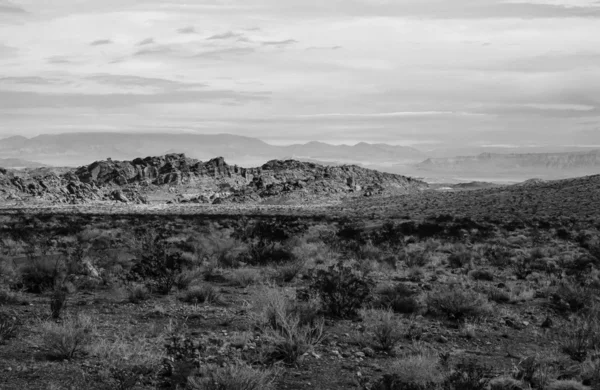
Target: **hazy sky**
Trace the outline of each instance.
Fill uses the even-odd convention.
[[[0,136],[83,131],[193,131],[203,133],[232,133],[258,137],[274,144],[313,140],[340,142],[382,142],[418,145],[438,143],[471,144],[600,143],[600,0],[142,0],[0,0]]]

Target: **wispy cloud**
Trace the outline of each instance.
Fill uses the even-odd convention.
[[[109,39],[99,39],[101,40],[96,40],[91,42],[90,44],[91,46],[95,46],[108,45],[113,43],[113,41]]]
[[[192,26],[187,26],[177,30],[178,33],[181,34],[195,34],[196,32],[195,28]]]
[[[219,40],[236,39],[245,38],[245,34],[237,33],[232,31],[228,31],[228,32],[213,35],[207,38],[207,40]]]
[[[8,1],[4,0],[0,1],[0,13],[15,14],[23,14],[28,12],[25,9],[18,6]]]
[[[156,43],[154,42],[156,41],[152,38],[147,38],[142,40],[137,43],[137,46],[142,46],[152,44]]]
[[[286,39],[288,40],[270,41],[264,41],[263,40],[262,45],[269,46],[283,46],[292,45],[297,43],[299,42],[293,39]]]

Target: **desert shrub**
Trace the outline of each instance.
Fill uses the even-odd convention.
[[[461,244],[459,244],[452,248],[450,255],[448,257],[448,262],[451,268],[461,268],[467,265],[471,265],[474,258],[473,252],[465,246]]]
[[[416,246],[410,246],[405,249],[402,255],[402,259],[406,265],[406,266],[410,268],[415,267],[423,267],[431,262],[431,252],[423,248]]]
[[[436,314],[445,316],[449,319],[458,321],[476,318],[484,316],[490,313],[491,309],[487,299],[482,295],[474,291],[466,290],[459,286],[440,286],[426,296],[426,304],[430,311]]]
[[[488,366],[479,364],[473,360],[463,360],[457,364],[446,378],[444,385],[445,389],[456,390],[484,390],[488,385],[492,371],[492,368]]]
[[[576,313],[587,309],[590,301],[589,297],[595,295],[593,290],[576,284],[575,283],[563,282],[550,294],[551,305],[559,312],[572,312]]]
[[[43,258],[39,259],[34,259],[29,262],[20,269],[22,287],[27,291],[35,294],[39,294],[54,288],[60,273],[61,263],[56,260],[51,260],[47,258]]]
[[[493,378],[489,383],[490,390],[523,390],[523,383],[511,377],[503,376],[504,377]]]
[[[477,269],[470,272],[469,275],[472,279],[476,280],[485,281],[493,281],[494,279],[494,275],[492,271],[483,269]]]
[[[193,250],[197,257],[206,263],[211,263],[224,268],[234,268],[239,265],[240,257],[246,250],[245,244],[237,238],[232,236],[229,230],[224,229],[222,230],[212,230],[206,234],[199,236],[193,236],[188,239],[188,245],[192,246]]]
[[[318,265],[324,264],[337,257],[337,253],[332,250],[331,247],[323,242],[317,241],[319,242],[302,242],[294,246],[292,250],[292,254],[295,260],[305,264]]]
[[[67,317],[61,323],[51,322],[44,322],[41,327],[42,335],[42,344],[49,358],[62,360],[74,358],[76,354],[83,352],[91,340],[93,328],[92,320],[89,316],[79,315],[75,317]]]
[[[165,295],[169,294],[176,282],[178,277],[186,265],[185,261],[180,252],[171,253],[167,247],[167,243],[163,242],[155,244],[153,252],[146,252],[141,258],[131,269],[131,280],[138,282],[144,282],[149,289],[154,292]]]
[[[202,277],[202,271],[199,269],[194,269],[192,270],[184,270],[175,276],[174,284],[179,291],[188,289],[190,285]]]
[[[325,311],[330,315],[337,317],[346,318],[356,316],[357,312],[371,297],[372,290],[375,284],[371,278],[355,270],[355,268],[341,261],[325,269],[318,270],[313,277],[311,288],[321,299],[323,303]]]
[[[546,388],[550,380],[550,365],[546,362],[542,360],[537,356],[529,356],[520,360],[513,368],[512,376],[516,379],[526,383],[531,387],[535,388],[544,389]]]
[[[244,364],[239,363],[237,364],[227,365],[223,367],[215,365],[211,365],[203,366],[192,375],[188,379],[186,388],[193,390],[269,390],[274,388],[273,383],[275,377],[272,371],[259,370]]]
[[[150,297],[150,293],[148,289],[143,285],[139,284],[135,284],[127,289],[127,299],[132,303],[136,304],[149,299]]]
[[[492,301],[498,303],[507,303],[511,301],[511,294],[508,292],[502,289],[495,287],[491,287],[488,291],[488,298]]]
[[[262,220],[252,224],[246,224],[236,232],[235,237],[241,239],[246,245],[246,252],[242,256],[247,263],[253,265],[281,264],[290,261],[294,259],[292,240],[293,237],[297,237],[306,231],[307,226],[298,222],[289,222],[281,220]]]
[[[22,301],[20,296],[18,293],[8,290],[9,289],[0,288],[0,305],[16,305],[21,303]]]
[[[426,390],[439,388],[442,384],[444,380],[444,375],[439,365],[437,357],[430,355],[416,355],[399,359],[393,362],[390,367],[389,372],[386,374],[372,386],[372,390]]]
[[[416,298],[414,292],[404,284],[398,284],[394,286],[385,287],[377,291],[378,298],[376,302],[376,306],[390,309],[397,313],[409,314],[418,311],[420,307],[419,303]]]
[[[485,248],[483,253],[483,257],[489,261],[490,265],[497,267],[502,267],[506,266],[510,263],[512,255],[512,251],[505,246],[499,245],[490,245]]]
[[[596,348],[600,342],[600,324],[597,317],[592,314],[587,316],[574,319],[574,323],[564,327],[560,340],[560,344],[561,350],[573,360],[579,362],[585,361],[590,351]]]
[[[59,319],[62,311],[66,305],[67,293],[59,289],[55,289],[52,294],[50,298],[50,303],[51,315],[53,319]]]
[[[230,272],[227,276],[227,279],[233,284],[242,287],[246,287],[258,283],[264,278],[259,270],[251,268],[240,268]]]
[[[573,380],[561,380],[553,382],[547,387],[547,390],[590,390],[590,388],[577,381]]]
[[[387,352],[391,352],[404,335],[400,328],[399,324],[394,317],[392,312],[388,310],[381,310],[372,309],[368,310],[365,310],[360,314],[367,326],[367,331],[371,333],[378,348]]]
[[[583,384],[590,386],[595,389],[596,388],[600,388],[600,361],[596,358],[588,358],[585,362],[581,364],[580,374]]]
[[[4,343],[8,340],[12,338],[16,337],[17,332],[19,324],[16,317],[11,316],[6,313],[0,312],[0,345]]]
[[[321,316],[317,316],[315,311],[310,308],[307,303],[298,305],[292,301],[280,290],[272,288],[265,288],[259,299],[255,304],[255,311],[253,318],[255,325],[262,330],[265,339],[269,341],[269,345],[265,346],[264,354],[270,362],[281,361],[287,364],[295,364],[300,357],[323,341],[324,322]]]
[[[207,303],[220,305],[225,304],[221,294],[218,289],[210,285],[203,285],[201,286],[195,286],[191,288],[180,296],[179,299],[183,301],[183,302],[196,304],[203,303]]]
[[[278,282],[282,283],[286,283],[290,282],[304,269],[305,265],[302,261],[292,261],[289,263],[280,265],[276,267],[275,271],[275,275],[274,279]]]

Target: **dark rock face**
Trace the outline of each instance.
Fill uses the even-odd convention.
[[[223,158],[216,158],[206,162],[188,158],[182,154],[170,154],[165,156],[140,158],[129,161],[113,161],[109,159],[58,174],[49,170],[9,171],[0,171],[0,198],[26,198],[54,203],[83,203],[91,201],[104,200],[126,203],[147,203],[149,197],[159,194],[169,197],[171,202],[194,203],[258,202],[271,198],[283,198],[290,201],[300,201],[324,199],[337,199],[349,196],[368,196],[416,192],[427,188],[426,183],[403,176],[385,173],[354,166],[326,166],[292,160],[273,160],[258,168],[244,168],[228,165]]]

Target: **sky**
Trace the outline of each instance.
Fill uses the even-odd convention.
[[[256,137],[276,145],[315,140],[334,143],[375,142],[426,147],[433,145],[527,145],[600,143],[600,0],[159,0],[0,0],[0,137],[14,135],[34,136],[39,134],[98,131],[228,133]]]

